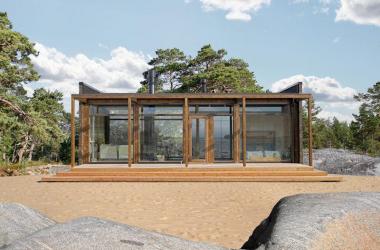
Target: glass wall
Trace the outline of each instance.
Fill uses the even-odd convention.
[[[232,116],[231,116],[225,115],[227,116],[214,116],[214,156],[215,160],[232,160],[232,155],[233,149],[232,151],[233,139],[233,131]]]
[[[182,114],[183,110],[183,106],[169,106],[145,105],[140,108],[140,122],[139,126],[140,140],[140,161],[156,161],[160,162],[169,161],[183,161],[183,119]]]
[[[124,161],[128,160],[128,106],[112,106],[90,105],[90,162],[107,161]],[[132,144],[132,156],[133,154],[133,142]],[[133,123],[133,113],[132,116],[132,125]]]
[[[206,149],[207,151],[206,144],[207,139],[206,136],[206,130],[207,122],[206,118],[192,118],[191,121],[191,159],[194,160],[205,160],[206,158]]]
[[[258,162],[291,162],[291,149],[292,145],[291,134],[291,124],[290,105],[247,105],[246,109],[247,121],[246,125],[247,131],[247,151],[246,153],[247,161]]]

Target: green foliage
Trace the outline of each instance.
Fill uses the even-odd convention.
[[[314,148],[324,148],[328,147],[349,149],[375,156],[380,156],[380,114],[379,110],[380,104],[380,82],[377,82],[374,86],[368,89],[367,93],[360,93],[354,98],[362,103],[359,109],[359,114],[354,114],[353,116],[354,120],[350,123],[340,121],[335,117],[331,120],[323,119],[316,117],[320,110],[321,109],[313,104],[312,113],[313,145]],[[304,128],[307,128],[307,112],[304,108],[303,117],[303,122]],[[307,129],[304,129],[304,147],[307,147],[307,140],[308,136]]]
[[[6,13],[0,12],[0,81],[1,91],[10,90],[14,90],[23,86],[20,84],[40,79],[36,71],[35,71],[31,62],[30,55],[38,55],[37,51],[34,48],[34,44],[30,42],[28,38],[19,33],[12,30],[12,25],[8,18]]]
[[[0,13],[0,144],[1,160],[4,164],[15,163],[21,164],[25,161],[31,161],[34,154],[38,152],[45,153],[49,148],[49,155],[59,150],[60,144],[66,136],[61,127],[64,121],[63,116],[64,113],[62,101],[63,95],[56,91],[50,91],[43,89],[36,89],[31,97],[27,97],[23,84],[40,79],[31,62],[30,56],[37,56],[38,54],[34,48],[34,44],[29,41],[28,38],[19,33],[12,30],[12,26],[5,13]]]
[[[354,144],[356,149],[369,154],[374,155],[380,155],[380,82],[378,82],[368,89],[367,93],[360,93],[354,98],[362,103],[359,109],[359,114],[354,116],[354,120],[351,124],[351,132],[352,130]]]
[[[258,85],[255,79],[254,73],[249,71],[249,65],[241,59],[236,58],[226,59],[227,52],[223,49],[215,50],[209,45],[204,45],[198,52],[195,58],[186,55],[180,50],[176,48],[170,49],[160,49],[156,51],[156,57],[149,62],[158,74],[158,80],[155,87],[155,92],[191,92],[193,93],[202,92],[203,87],[201,82],[206,82],[207,92],[216,93],[253,93],[262,92],[262,87]],[[144,94],[147,90],[147,81],[142,81],[142,87],[137,91]]]

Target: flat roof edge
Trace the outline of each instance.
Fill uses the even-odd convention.
[[[193,99],[242,99],[240,98],[254,99],[311,99],[313,94],[307,93],[267,93],[245,94],[206,94],[202,93],[196,94],[188,94],[190,93],[182,94],[150,94],[128,93],[101,93],[97,94],[72,94],[73,99],[126,99],[130,98],[139,99],[182,99],[186,98]]]

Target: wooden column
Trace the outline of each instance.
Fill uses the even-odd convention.
[[[247,148],[246,141],[246,137],[247,133],[246,132],[246,97],[243,97],[242,100],[242,139],[243,161],[243,166],[246,167],[246,152]]]
[[[188,135],[189,137],[189,130],[188,132],[189,126],[189,122],[188,124],[189,116],[189,111],[188,98],[185,98],[184,100],[183,113],[183,160],[185,164],[186,167],[188,167],[188,163],[189,157],[188,152],[189,154],[189,140]]]
[[[214,137],[213,133],[214,129],[214,121],[213,116],[211,116],[206,119],[206,128],[207,126],[206,136],[207,140],[206,145],[206,152],[208,152],[208,160],[206,157],[206,162],[209,163],[213,163],[214,161]]]
[[[79,146],[79,150],[81,157],[81,162],[78,164],[84,164],[89,163],[89,136],[89,129],[90,125],[89,120],[89,107],[88,103],[82,103],[80,106],[80,131],[80,136],[81,142]]]
[[[133,156],[134,154],[133,161],[134,163],[138,163],[139,157],[139,107],[138,103],[135,103],[134,108],[134,128],[133,132],[134,136],[133,151]]]
[[[73,168],[75,165],[75,100],[73,96],[71,96],[71,112],[70,116],[71,120],[70,119],[71,125],[70,123],[71,131],[71,167]]]
[[[240,147],[239,143],[240,133],[240,105],[237,103],[235,103],[233,109],[233,158],[235,163],[238,163],[240,160]]]
[[[132,108],[132,104],[131,97],[129,97],[128,100],[128,167],[131,167],[132,165],[132,125],[131,118]]]
[[[312,139],[312,99],[310,98],[308,98],[308,141],[309,159],[309,165],[312,166],[313,166],[313,160],[312,155],[313,153],[312,148],[313,150]]]

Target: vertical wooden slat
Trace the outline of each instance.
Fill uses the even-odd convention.
[[[185,166],[188,167],[188,163],[189,157],[188,153],[189,151],[189,130],[188,132],[189,126],[189,109],[188,98],[185,98],[184,100],[183,113],[183,161],[185,162]]]
[[[240,135],[240,117],[239,112],[240,114],[240,108],[239,104],[234,104],[233,111],[233,158],[235,163],[238,163],[240,160],[239,139]]]
[[[313,166],[313,162],[312,151],[313,147],[312,134],[312,99],[310,98],[308,98],[308,135],[309,159],[309,165],[312,166]]]
[[[80,121],[81,126],[80,130],[81,132],[81,136],[80,134],[81,140],[81,150],[80,148],[82,162],[85,164],[89,162],[89,126],[90,128],[89,119],[89,106],[87,103],[83,103],[80,110],[81,114],[80,119],[81,117],[81,123]]]
[[[247,148],[246,141],[246,134],[247,136],[246,129],[246,97],[243,97],[242,100],[242,132],[242,136],[243,156],[243,165],[245,168],[246,164],[246,152]]]
[[[128,99],[128,167],[131,167],[132,165],[132,130],[131,116],[132,108],[132,102],[130,96]]]
[[[71,167],[73,168],[75,165],[75,101],[73,96],[71,96],[71,112],[70,116],[71,120],[71,140]]]
[[[133,132],[134,136],[134,145],[133,149],[134,155],[133,161],[134,163],[138,163],[139,157],[139,107],[138,103],[135,103],[134,108],[134,128]]]

